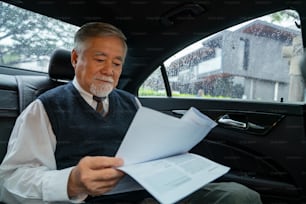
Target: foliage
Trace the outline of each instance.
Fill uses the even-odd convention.
[[[139,90],[138,95],[141,96],[164,96],[165,98],[166,94],[165,91],[156,91],[152,89],[148,88],[141,87]],[[213,96],[209,95],[197,96],[193,94],[184,93],[174,92],[172,94],[173,97],[191,98],[224,98],[228,98],[230,97],[218,96]]]
[[[166,96],[166,93],[164,92],[159,92],[152,89],[148,88],[141,87],[138,92],[139,96]]]
[[[281,10],[283,11],[276,12],[270,15],[271,18],[271,22],[276,22],[280,23],[281,22],[289,19],[293,19],[297,20],[299,19],[299,15],[295,11],[291,10]]]
[[[0,64],[13,65],[11,64],[37,61],[42,56],[50,56],[56,47],[68,45],[72,45],[73,34],[76,27],[68,26],[62,22],[37,14],[31,12],[2,2],[0,2],[0,49]]]

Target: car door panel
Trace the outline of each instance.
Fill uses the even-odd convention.
[[[281,200],[291,201],[294,203],[302,202],[305,198],[306,190],[306,142],[304,128],[304,123],[305,108],[304,104],[292,104],[278,103],[250,102],[244,101],[243,103],[232,100],[218,100],[167,98],[143,98],[139,98],[143,105],[177,117],[179,117],[192,106],[198,108],[199,110],[218,122],[218,126],[211,131],[204,140],[194,147],[191,151],[197,153],[227,166],[231,167],[231,171],[227,174],[219,179],[221,181],[237,181],[255,189],[263,195],[266,195],[266,200],[270,197],[277,197]],[[225,123],[220,118],[230,119],[230,123]]]

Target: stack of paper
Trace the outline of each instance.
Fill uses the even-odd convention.
[[[198,155],[188,153],[188,151],[201,141],[217,124],[208,117],[193,107],[188,110],[181,119],[145,107],[141,107],[136,114],[120,147],[116,155],[124,160],[124,166],[118,168],[126,173],[131,177],[125,177],[109,194],[131,191],[144,188],[156,198],[160,203],[174,203],[189,195],[203,186],[221,176],[227,172],[229,168]]]

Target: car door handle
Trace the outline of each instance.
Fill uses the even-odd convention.
[[[241,131],[246,134],[253,134],[261,136],[264,136],[284,118],[284,115],[276,114],[267,114],[251,113],[253,114],[247,113],[243,113],[239,112],[241,113],[224,113],[220,116],[216,118],[216,123],[217,121],[220,126],[220,127],[225,128],[235,129]],[[262,118],[265,117],[265,119]]]
[[[225,115],[223,116],[218,119],[218,123],[233,127],[237,128],[241,128],[245,129],[247,128],[247,124],[248,123],[239,121],[231,119],[230,119],[228,115]]]

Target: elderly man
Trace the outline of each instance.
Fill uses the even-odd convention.
[[[115,168],[123,165],[123,160],[114,156],[140,104],[135,96],[127,92],[116,89],[127,51],[127,47],[124,34],[117,28],[109,24],[97,22],[84,24],[77,32],[74,40],[75,46],[71,54],[71,61],[75,71],[75,77],[72,82],[47,91],[29,105],[17,120],[10,139],[7,153],[0,167],[0,200],[10,203],[18,201],[22,203],[35,201],[50,202],[56,201],[69,202],[96,202],[110,203],[123,202],[134,203],[145,202],[150,195],[145,191],[134,192],[112,195],[103,195],[112,189],[125,174]],[[182,202],[195,203],[261,203],[259,194],[237,183],[211,183],[187,198]],[[150,202],[155,202],[152,198]]]

